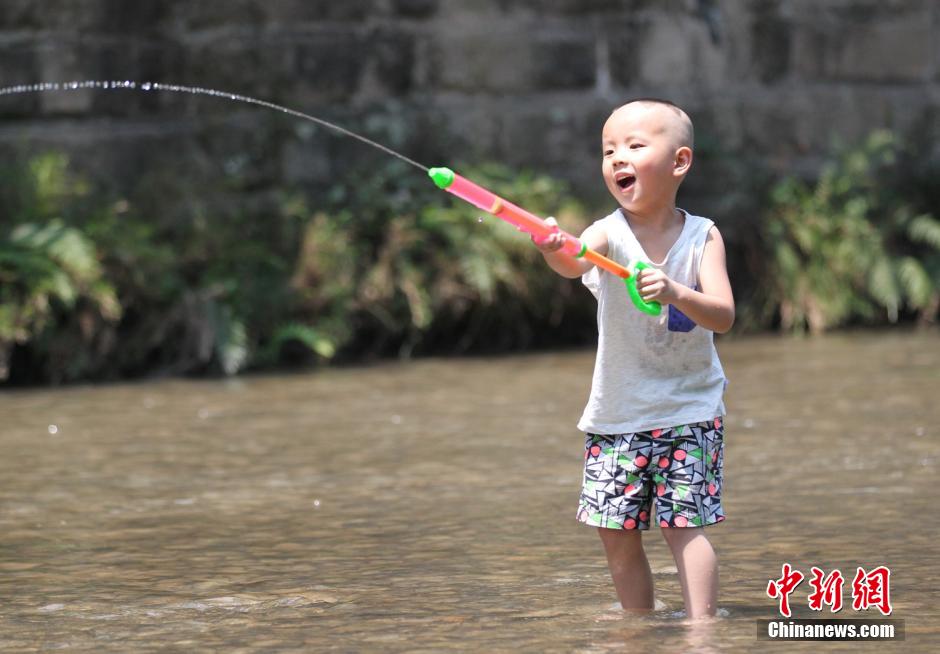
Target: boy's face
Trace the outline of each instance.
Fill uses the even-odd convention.
[[[686,144],[690,141],[691,123],[674,108],[659,104],[636,102],[617,109],[606,122],[602,135],[603,160],[602,173],[608,189],[622,207],[632,213],[646,213],[674,204],[676,190],[691,163],[691,148]]]

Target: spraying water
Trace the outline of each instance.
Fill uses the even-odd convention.
[[[69,82],[45,82],[26,85],[19,85],[0,88],[0,96],[27,93],[71,91],[86,89],[114,89],[137,90],[146,92],[161,91],[217,97],[264,107],[315,123],[342,135],[348,136],[397,158],[426,173],[429,168],[379,143],[323,119],[273,103],[255,98],[218,90],[180,85],[151,82],[138,83],[134,81],[73,81]]]
[[[263,100],[222,91],[197,87],[148,82],[140,84],[132,81],[74,81],[65,83],[41,83],[0,88],[0,96],[19,93],[61,91],[84,89],[139,89],[143,91],[164,91],[212,96],[262,106],[321,125],[342,135],[351,137],[395,157],[428,174],[438,187],[485,211],[492,214],[539,239],[560,231],[558,227],[521,208],[446,168],[428,168],[401,154],[369,139],[319,118]],[[632,262],[626,267],[592,249],[572,234],[562,232],[566,242],[564,252],[574,258],[583,258],[623,279],[633,303],[639,310],[654,316],[661,312],[661,304],[643,300],[636,288],[637,271],[648,266],[643,262]]]

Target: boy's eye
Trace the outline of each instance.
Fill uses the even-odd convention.
[[[639,149],[639,148],[643,147],[643,144],[639,143],[633,143],[629,146],[631,150]]]
[[[613,154],[613,150],[609,149],[607,149],[603,151],[604,156],[609,156]]]

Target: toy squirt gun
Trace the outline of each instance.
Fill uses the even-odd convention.
[[[584,259],[624,280],[629,295],[636,308],[649,315],[659,315],[662,309],[659,302],[648,302],[642,299],[637,288],[636,272],[649,266],[641,261],[633,262],[629,267],[625,267],[589,248],[581,240],[521,208],[513,204],[446,168],[430,168],[427,172],[438,187],[507,222],[538,239],[545,239],[556,232],[566,237],[561,252],[577,259]]]

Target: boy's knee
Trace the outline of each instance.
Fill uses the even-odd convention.
[[[678,545],[682,545],[700,536],[704,537],[704,530],[700,527],[662,527],[661,531],[665,541],[671,546]]]
[[[610,548],[632,549],[642,547],[641,531],[637,530],[626,530],[598,527],[597,531],[605,547]]]

